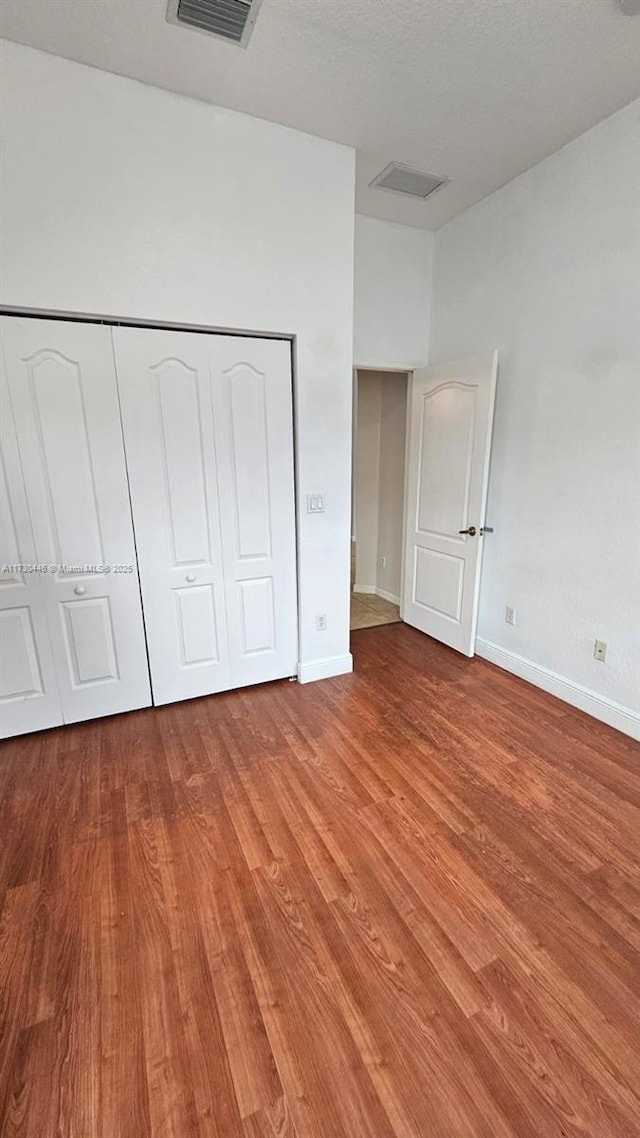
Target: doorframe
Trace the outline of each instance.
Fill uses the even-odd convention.
[[[22,306],[0,305],[0,316],[9,316],[83,323],[180,331],[197,332],[205,334],[235,336],[243,338],[278,339],[292,341],[296,339],[295,333],[231,328],[222,326],[149,319],[110,314],[88,313],[51,309],[31,308]]]
[[[405,451],[403,493],[401,568],[401,576],[399,596],[400,600],[399,608],[401,620],[404,620],[405,594],[405,580],[407,511],[406,506],[408,493],[409,459],[412,425],[411,412],[414,376],[415,371],[432,366],[431,362],[414,362],[409,365],[401,364],[394,366],[388,364],[378,365],[370,363],[353,365],[353,391],[357,393],[358,372],[363,371],[387,373],[402,373],[407,375],[407,400],[405,434]],[[491,471],[491,462],[493,455],[493,441],[492,439],[487,465],[486,479],[488,488]],[[484,544],[481,555],[480,571],[478,585],[478,605],[482,586],[482,571],[484,556]],[[355,457],[356,424],[353,425],[352,464]],[[496,392],[491,416],[495,418],[495,403],[497,396]],[[478,644],[477,628],[474,640],[474,648]],[[354,395],[354,411],[357,407],[357,402]],[[350,529],[353,531],[353,515]]]
[[[411,421],[411,410],[413,399],[414,371],[418,369],[413,369],[408,373],[407,386],[407,398],[405,432],[405,452],[403,494],[402,529],[401,571],[400,594],[400,618],[404,623],[405,599],[405,570],[407,535],[407,501],[408,495],[409,461],[412,422]]]
[[[387,364],[381,366],[370,363],[363,364],[353,363],[353,391],[352,400],[353,414],[357,415],[357,398],[358,372],[376,372],[390,374],[402,374],[406,376],[406,384],[407,404],[405,426],[405,445],[402,514],[402,543],[400,565],[401,578],[399,594],[399,609],[401,621],[403,619],[404,599],[404,572],[406,529],[406,505],[408,473],[407,466],[410,419],[410,394],[414,371],[429,364],[413,362],[411,365],[401,364],[394,366]],[[354,489],[357,421],[352,424],[352,510],[350,532],[350,538],[353,542],[354,516],[353,503],[355,499],[355,493]]]
[[[299,682],[302,668],[301,589],[301,559],[300,542],[302,501],[300,491],[300,477],[299,460],[300,456],[298,411],[300,406],[297,361],[297,334],[290,332],[280,332],[240,329],[221,326],[148,319],[109,314],[89,313],[8,305],[0,305],[0,316],[21,317],[30,319],[102,325],[190,332],[212,335],[235,336],[239,338],[275,339],[289,342],[291,366],[293,461],[294,505],[294,530],[296,573],[296,597],[297,661],[296,675],[291,677]]]

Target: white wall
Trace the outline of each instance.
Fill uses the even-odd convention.
[[[301,658],[306,665],[335,656],[336,663],[307,669],[307,676],[348,666],[349,598],[350,461],[351,450],[354,154],[351,150],[304,134],[169,93],[3,41],[2,50],[3,154],[3,207],[1,304],[209,325],[223,328],[296,334],[299,493],[325,492],[326,515],[300,515]],[[315,631],[315,614],[327,613],[327,631]]]
[[[430,302],[433,236],[431,232],[358,215],[356,219],[355,238],[354,358],[357,366],[408,370],[427,363],[429,335],[428,317]]]
[[[376,585],[377,568],[379,487],[380,447],[380,399],[381,389],[379,372],[369,375],[358,375],[357,388],[357,426],[355,444],[354,467],[356,560],[355,591],[373,591]]]
[[[357,379],[357,427],[355,445],[355,479],[356,591],[377,592],[391,600],[400,596],[401,578],[407,388],[407,373],[400,373],[358,370]],[[384,555],[386,563],[383,569],[381,561]]]
[[[432,311],[431,360],[439,361],[498,347],[500,364],[488,515],[496,533],[486,539],[478,636],[626,708],[640,711],[640,105],[638,101],[448,224],[437,233]],[[595,637],[609,642],[605,665],[592,658]],[[517,607],[517,627],[504,624],[505,605]]]
[[[404,504],[404,481],[407,393],[407,374],[382,373],[380,399],[380,437],[378,535],[377,588],[390,598],[396,598],[399,604],[401,587],[402,547]],[[382,566],[382,557],[386,559],[386,566]]]

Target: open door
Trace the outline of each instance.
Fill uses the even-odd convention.
[[[405,498],[405,538],[401,618],[407,623],[468,656],[474,655],[483,536],[497,369],[497,351],[483,356],[433,366],[414,371],[409,388],[407,450],[407,488]]]

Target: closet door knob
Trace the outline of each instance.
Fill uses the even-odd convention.
[[[84,595],[86,592],[86,587],[82,585],[77,585],[74,589],[74,593],[77,595]]]
[[[195,573],[188,573],[186,576],[186,582],[191,583],[195,582],[196,578],[196,577]]]

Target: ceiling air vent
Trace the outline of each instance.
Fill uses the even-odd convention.
[[[391,162],[381,173],[376,176],[370,184],[372,188],[380,188],[424,199],[428,197],[442,186],[448,183],[449,179],[439,177],[416,170],[396,162]]]
[[[243,47],[247,46],[256,20],[261,0],[169,0],[167,19],[169,23],[183,25],[231,42]]]

